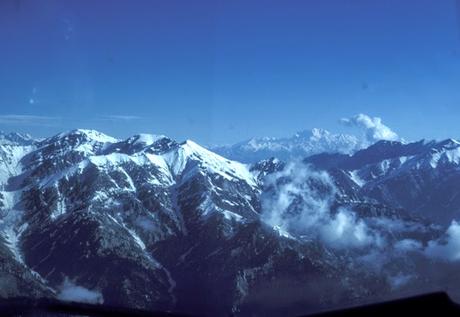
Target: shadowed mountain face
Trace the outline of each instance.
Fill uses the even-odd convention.
[[[332,171],[340,170],[347,174],[359,188],[358,192],[393,207],[404,208],[410,211],[415,215],[426,217],[432,221],[446,224],[460,217],[460,198],[458,189],[460,184],[460,143],[452,139],[439,142],[420,142],[405,144],[397,142],[381,141],[366,149],[357,152],[353,155],[340,155],[322,154],[309,157],[305,161],[321,169]]]
[[[0,296],[5,297],[25,296],[53,298],[153,310],[167,310],[197,314],[275,315],[300,314],[320,309],[385,299],[439,287],[452,288],[459,284],[454,275],[460,240],[458,225],[454,221],[459,211],[457,176],[460,159],[457,141],[404,144],[396,142],[379,142],[354,154],[323,154],[307,158],[305,163],[293,163],[270,159],[247,165],[226,159],[190,141],[179,143],[164,136],[138,135],[121,141],[92,130],[75,130],[42,140],[14,139],[0,144],[0,254]]]

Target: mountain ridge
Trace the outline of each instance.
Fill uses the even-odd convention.
[[[351,153],[366,146],[367,142],[359,140],[356,136],[345,134],[334,134],[326,130],[315,128],[316,129],[300,131],[291,137],[269,137],[253,138],[228,146],[219,146],[211,147],[210,149],[228,158],[247,163],[255,163],[263,159],[267,159],[273,156],[283,160],[288,160],[305,157],[314,154],[322,152],[328,152]]]
[[[433,225],[420,214],[403,205],[393,205],[378,195],[380,187],[368,187],[380,179],[366,178],[363,172],[374,165],[421,148],[434,155],[457,150],[455,141],[423,142],[419,146],[380,142],[364,150],[349,155],[323,154],[330,157],[327,169],[310,161],[292,163],[273,158],[253,164],[243,164],[218,155],[189,140],[177,142],[165,136],[137,135],[121,140],[90,130],[79,129],[58,134],[29,145],[9,144],[0,146],[6,172],[0,180],[0,251],[5,254],[0,273],[5,279],[1,288],[8,290],[8,296],[26,295],[65,298],[82,289],[88,298],[79,299],[139,308],[211,315],[232,313],[237,315],[301,313],[371,298],[381,299],[396,293],[429,287],[430,274],[421,279],[412,276],[414,266],[421,267],[433,259],[427,255],[445,253],[438,239],[456,229]],[[359,171],[347,169],[343,162],[354,159],[362,163]],[[280,284],[289,296],[280,297],[268,290],[278,288]],[[270,300],[272,306],[260,303],[260,293]],[[210,294],[208,298],[197,296],[197,284],[201,293]],[[438,171],[445,163],[432,167],[431,171]],[[451,165],[459,162],[451,155]],[[382,268],[374,268],[380,261]]]

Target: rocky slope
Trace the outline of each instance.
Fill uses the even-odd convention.
[[[432,172],[456,161],[452,153],[454,144],[434,144],[398,145],[394,143],[380,143],[354,155],[325,155],[325,159],[309,158],[316,170],[305,164],[295,165],[275,159],[246,165],[225,158],[206,149],[191,141],[177,142],[164,136],[137,135],[125,140],[118,140],[93,130],[74,130],[41,140],[6,142],[0,146],[1,167],[0,192],[1,231],[0,248],[0,280],[3,297],[25,296],[48,297],[158,310],[166,310],[209,315],[298,314],[322,308],[381,299],[430,287],[433,277],[421,272],[437,249],[439,237],[453,232],[424,220],[426,213],[403,200],[392,202],[384,181],[397,169],[402,172],[411,159],[400,158],[428,155],[425,149],[435,147],[447,154],[440,154],[435,164],[426,158]],[[441,180],[446,174],[432,173]],[[449,271],[452,264],[444,264]]]

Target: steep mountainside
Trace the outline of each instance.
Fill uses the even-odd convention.
[[[445,232],[445,228],[431,224],[402,204],[386,202],[387,196],[378,195],[378,179],[386,179],[371,171],[382,155],[385,160],[401,160],[397,155],[413,156],[429,146],[437,146],[440,152],[453,150],[454,145],[426,144],[411,146],[381,143],[364,151],[377,154],[327,157],[329,173],[315,171],[304,164],[295,165],[275,159],[262,161],[250,166],[227,159],[206,149],[191,141],[177,142],[164,136],[137,135],[124,140],[118,140],[93,130],[76,130],[28,143],[5,143],[0,146],[2,170],[0,182],[0,251],[2,258],[0,269],[1,296],[40,296],[159,310],[167,310],[209,315],[240,314],[279,315],[304,313],[322,308],[385,298],[430,287],[433,276],[418,275],[414,267],[422,268],[433,259],[426,255]],[[455,161],[453,153],[440,155],[434,170],[439,169],[448,160]],[[350,170],[358,161],[365,162],[359,169]],[[380,174],[392,175],[389,167]]]
[[[460,198],[458,189],[460,184],[460,142],[453,139],[449,139],[439,142],[427,142],[423,141],[407,144],[397,142],[381,141],[364,150],[359,151],[353,155],[338,155],[322,154],[310,157],[306,161],[320,168],[328,170],[340,170],[346,173],[356,186],[360,186],[359,193],[394,207],[406,209],[417,215],[426,217],[434,221],[445,224],[454,219],[460,218]]]

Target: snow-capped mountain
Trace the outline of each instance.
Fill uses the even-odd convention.
[[[365,147],[367,143],[352,135],[344,134],[334,134],[326,130],[320,129],[313,129],[311,130],[301,131],[290,137],[282,138],[269,137],[255,138],[229,146],[218,146],[210,148],[215,152],[224,156],[230,159],[248,163],[254,163],[264,159],[275,157],[282,160],[289,160],[297,158],[303,158],[314,154],[326,152],[333,153],[344,153],[349,154]]]
[[[432,173],[430,180],[448,179],[458,163],[455,141],[437,143],[423,142],[407,145],[394,142],[381,142],[354,154],[325,154],[307,159],[317,170],[301,163],[296,165],[276,159],[265,160],[249,165],[230,160],[204,148],[192,141],[178,142],[165,136],[136,135],[125,140],[119,140],[93,130],[74,130],[27,144],[4,144],[0,146],[2,172],[0,182],[0,295],[4,297],[25,296],[76,300],[155,310],[168,310],[203,315],[274,315],[301,314],[321,308],[381,299],[427,288],[436,276],[418,275],[416,267],[422,267],[444,252],[437,240],[456,231],[424,220],[425,213],[402,200],[392,204],[386,181],[413,169]],[[446,263],[442,272],[452,272],[456,267]],[[423,175],[410,173],[417,180]],[[77,291],[86,295],[76,298]],[[408,163],[418,156],[417,163]],[[460,283],[452,277],[450,283]]]
[[[92,130],[76,130],[57,135],[12,152],[10,159],[3,162],[12,171],[4,178],[1,199],[5,245],[11,252],[10,262],[27,267],[43,289],[49,289],[58,295],[67,278],[84,288],[101,290],[104,302],[137,307],[164,309],[172,308],[178,297],[173,291],[177,285],[170,272],[177,264],[177,258],[166,268],[162,263],[168,255],[180,251],[188,244],[183,241],[198,242],[186,236],[210,235],[207,239],[228,239],[233,235],[235,221],[242,225],[256,218],[258,185],[255,177],[245,165],[222,158],[191,141],[178,143],[165,137],[140,135],[121,141]],[[161,244],[177,243],[181,242],[175,251],[165,252]],[[157,256],[154,250],[158,248],[162,250]],[[81,267],[91,267],[88,271]]]
[[[382,202],[388,205],[409,210],[416,214],[441,223],[447,223],[454,219],[460,219],[460,200],[458,188],[460,181],[460,142],[452,139],[441,141],[422,141],[405,144],[394,141],[380,141],[366,149],[357,152],[353,155],[341,155],[321,154],[309,157],[306,161],[318,167],[329,170],[339,169],[346,172],[349,177],[359,188],[358,192]]]
[[[17,132],[7,133],[0,131],[0,144],[4,145],[8,144],[21,145],[31,145],[35,141],[29,134],[15,133]]]

